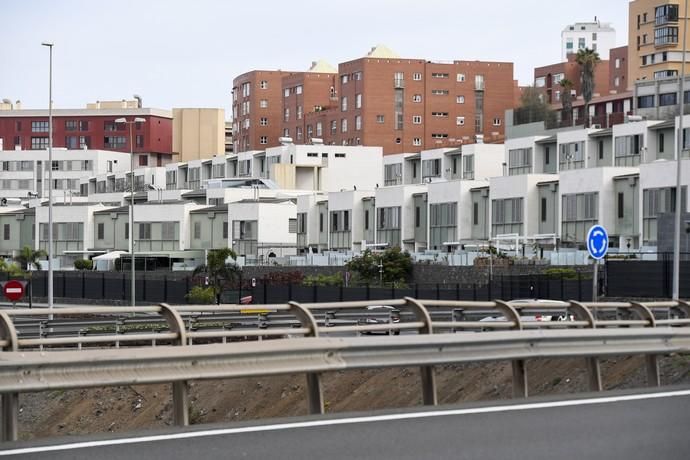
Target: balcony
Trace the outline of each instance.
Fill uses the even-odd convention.
[[[394,80],[394,88],[397,89],[404,89],[405,85],[404,83],[404,79],[396,78]]]

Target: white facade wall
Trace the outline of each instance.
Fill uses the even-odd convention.
[[[458,240],[467,240],[471,239],[472,222],[472,203],[470,190],[476,187],[480,187],[489,185],[489,181],[485,181],[455,180],[457,181],[435,182],[428,185],[428,191],[427,200],[428,205],[453,202],[457,203],[456,222],[457,231],[456,232]],[[427,228],[427,234],[429,234],[429,228]]]
[[[90,248],[94,248],[94,212],[111,208],[100,204],[94,204],[92,205],[61,205],[53,206],[53,223],[64,223],[79,222],[83,223],[83,245],[84,249]],[[36,249],[38,249],[40,244],[40,224],[47,224],[49,221],[49,206],[41,206],[36,208],[36,224],[34,228],[35,235]]]
[[[591,22],[586,23],[576,23],[565,27],[561,34],[561,40],[562,60],[567,60],[568,49],[566,45],[568,40],[572,40],[573,46],[570,52],[577,54],[580,38],[584,39],[584,44],[586,48],[595,49],[599,54],[602,60],[608,60],[610,49],[616,47],[616,36],[615,29],[612,28],[609,23]],[[593,33],[596,33],[596,40],[593,40]]]
[[[364,208],[362,199],[366,197],[374,196],[374,191],[351,191],[333,192],[328,194],[328,201],[329,221],[330,223],[330,212],[347,210],[350,211],[350,221],[351,241],[352,245],[351,249],[356,251],[361,250],[361,243],[364,238]]]
[[[539,227],[539,200],[537,183],[542,182],[549,181],[554,179],[554,175],[544,174],[529,174],[525,175],[510,176],[490,178],[490,200],[514,198],[523,197],[523,236],[530,236],[538,233]]]
[[[377,211],[375,214],[378,215],[378,209],[386,207],[401,207],[401,212],[400,219],[401,241],[414,238],[414,204],[413,195],[417,193],[422,193],[427,191],[427,185],[406,185],[378,188],[375,192],[375,203]]]
[[[503,144],[469,144],[462,147],[462,156],[470,155],[474,155],[474,178],[478,181],[483,181],[489,178],[503,175],[503,165],[505,154],[505,148]]]

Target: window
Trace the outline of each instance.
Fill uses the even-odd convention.
[[[465,122],[465,117],[463,116],[460,116],[456,117],[456,125],[460,126],[464,126]]]
[[[261,99],[259,104],[260,108],[267,108],[268,106],[268,100],[266,99]]]
[[[659,133],[658,138],[658,144],[657,142],[658,151],[659,153],[663,153],[665,148],[664,141],[664,133]]]
[[[47,149],[48,147],[48,137],[32,137],[31,140],[31,149],[34,150],[38,150]]]
[[[65,147],[68,149],[77,149],[78,147],[78,137],[76,136],[66,136],[65,139]]]
[[[246,82],[242,84],[242,93],[243,97],[248,97],[250,94],[251,88],[251,84],[248,82]]]
[[[126,136],[104,136],[104,147],[112,149],[125,148],[126,144]]]
[[[586,40],[584,37],[580,37],[579,39],[578,37],[578,49],[585,49],[586,47]]]
[[[260,126],[267,126],[268,124],[268,118],[266,117],[261,117],[260,120]]]
[[[448,90],[440,89],[432,89],[431,94],[434,95],[448,95],[449,93],[449,91]]]
[[[302,119],[303,115],[303,110],[301,105],[299,106],[297,106],[297,110],[296,117],[298,119]]]
[[[125,222],[124,229],[124,239],[128,240],[129,238],[129,223],[127,222]]]
[[[559,166],[561,170],[579,169],[584,167],[584,142],[572,142],[570,143],[565,143],[560,145],[560,153]]]
[[[676,105],[677,103],[677,93],[673,92],[669,93],[659,94],[659,106],[663,106]]]
[[[49,122],[47,121],[33,121],[31,122],[32,128],[32,132],[48,132],[49,128]]]
[[[262,145],[266,145],[268,143],[267,140],[267,136],[260,136],[260,144]]]
[[[362,76],[362,74],[359,70],[358,72],[354,72],[352,75],[352,79],[356,81],[360,81]]]
[[[144,146],[144,136],[139,134],[138,133],[135,137],[135,146],[138,148],[143,148]]]
[[[535,87],[545,87],[546,85],[546,77],[539,77],[535,78]]]
[[[323,129],[322,128],[322,122],[317,122],[316,125],[316,136],[320,137],[321,136],[322,136]]]
[[[344,118],[342,119],[341,120],[341,132],[346,133],[348,129],[347,120],[348,119]]]
[[[415,209],[415,227],[419,228],[421,224],[421,208],[418,206],[416,206]]]
[[[78,128],[78,122],[75,120],[66,120],[65,123],[65,130],[68,131],[76,131]]]
[[[456,103],[459,104],[464,104],[465,102],[465,97],[463,95],[460,95],[456,96]]]
[[[499,118],[494,118],[493,121],[493,126],[500,126],[501,124],[501,119]]]
[[[648,95],[646,96],[639,96],[638,99],[638,108],[650,108],[654,107],[654,95]]]
[[[435,139],[443,139],[448,138],[448,134],[446,133],[432,133],[431,137]]]
[[[478,225],[479,223],[479,207],[477,202],[474,202],[473,205],[473,225]]]
[[[362,94],[360,93],[355,95],[355,107],[356,109],[360,109],[362,106]]]
[[[624,193],[620,192],[619,191],[617,198],[618,198],[617,203],[617,214],[619,219],[624,218]]]
[[[325,214],[321,213],[319,215],[319,230],[322,234],[324,230],[324,215]]]
[[[436,72],[431,74],[432,78],[448,78],[449,76],[449,74],[447,73],[438,73]]]
[[[603,140],[599,140],[597,149],[598,151],[598,158],[599,160],[603,160],[604,158],[604,142]]]
[[[667,4],[655,8],[655,25],[657,26],[664,25],[670,22],[678,22],[678,4]]]
[[[422,79],[422,74],[417,72],[412,74],[412,79],[415,81],[421,81]]]
[[[196,221],[198,222],[194,222],[193,229],[193,238],[196,239],[201,239],[201,222],[200,222]]]
[[[658,28],[654,30],[654,42],[655,46],[670,44],[678,44],[678,27],[668,27],[664,27]]]
[[[419,115],[414,115],[412,118],[412,123],[415,124],[421,124],[422,122],[422,117]]]
[[[448,112],[432,112],[432,116],[438,118],[447,118],[448,116]]]
[[[546,222],[547,220],[547,199],[543,197],[541,199],[541,209],[540,214],[541,218],[541,222]]]
[[[103,240],[104,238],[104,232],[105,224],[101,222],[97,224],[97,239],[99,240]]]
[[[362,128],[362,118],[360,115],[356,115],[358,116],[355,116],[355,130],[361,130]]]
[[[413,145],[416,146],[421,146],[422,144],[421,138],[417,137],[413,138]]]
[[[384,115],[377,115],[376,118],[376,122],[380,124],[383,124],[385,120],[385,119]]]
[[[138,162],[139,166],[148,166],[148,155],[139,155],[138,158],[139,161]]]
[[[331,123],[331,134],[336,134],[337,132],[337,120],[332,120]]]
[[[401,139],[402,138],[399,137],[395,138],[395,144],[399,144],[397,145],[401,144]]]
[[[295,94],[300,95],[298,94],[302,94],[303,90],[303,89],[302,85],[299,85],[295,87]]]
[[[289,88],[285,88],[284,91],[284,96],[285,98],[289,97],[290,93],[290,89]]]
[[[142,240],[150,240],[151,238],[151,224],[149,223],[140,223],[139,226],[139,239]]]
[[[456,77],[456,81],[459,82],[464,82],[465,80],[465,74],[461,73],[457,73]]]
[[[263,80],[261,81],[260,82],[260,86],[259,84],[260,89],[268,89],[268,81],[264,80]]]
[[[421,94],[414,94],[412,98],[412,102],[417,103],[421,102],[422,101],[422,97]]]
[[[365,210],[364,215],[364,228],[365,230],[369,230],[369,210]]]
[[[640,159],[640,152],[644,142],[643,135],[639,134],[637,135],[619,136],[614,139],[614,146],[615,166],[638,166]]]
[[[347,84],[349,79],[349,76],[346,74],[340,76],[341,84]]]
[[[10,224],[4,224],[3,227],[3,238],[5,241],[10,240]]]
[[[289,121],[290,116],[290,112],[289,108],[285,108],[284,111],[284,121],[287,122]]]
[[[571,51],[572,53],[573,45],[573,40],[572,38],[568,38],[566,42],[566,48],[570,54]]]
[[[531,172],[532,158],[532,148],[519,148],[509,150],[508,175],[513,175],[528,174]]]
[[[348,100],[346,96],[343,96],[341,99],[341,111],[347,111],[348,107]]]

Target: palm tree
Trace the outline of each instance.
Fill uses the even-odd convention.
[[[33,282],[32,284],[33,270],[39,270],[40,268],[39,260],[47,256],[46,252],[42,249],[36,250],[27,245],[23,247],[19,254],[15,256],[15,260],[19,265],[22,270],[27,269],[28,270],[29,286],[29,308],[32,308],[33,292]]]
[[[562,79],[559,83],[562,90],[561,98],[562,106],[562,122],[568,122],[569,126],[572,116],[572,89],[574,85],[573,82],[567,79]]]
[[[235,264],[227,264],[226,261],[229,258],[236,259],[236,254],[231,248],[221,248],[223,249],[209,250],[207,257],[207,264],[196,267],[192,275],[198,275],[203,274],[209,279],[209,283],[212,286],[217,303],[220,304],[220,297],[224,287],[227,283],[233,281],[236,277],[238,269]]]
[[[596,66],[600,61],[599,55],[596,51],[586,48],[578,50],[575,61],[580,65],[580,72],[582,87],[582,92],[585,104],[584,106],[585,112],[585,126],[587,126],[587,122],[589,110],[589,102],[591,101],[595,87],[595,79],[594,75]]]

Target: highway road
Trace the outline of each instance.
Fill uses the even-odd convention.
[[[488,403],[369,414],[357,414],[277,420],[220,426],[214,425],[162,432],[147,432],[144,436],[103,438],[63,439],[4,445],[0,457],[39,460],[88,459],[235,459],[325,459],[329,460],[360,459],[550,459],[567,460],[582,459],[669,460],[690,458],[690,388],[668,388],[661,392],[612,392],[556,398]]]

